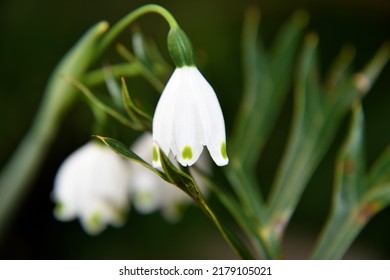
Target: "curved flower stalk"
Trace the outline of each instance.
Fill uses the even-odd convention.
[[[55,217],[59,220],[64,221],[69,221],[79,217],[82,226],[86,232],[92,235],[98,234],[105,229],[108,224],[119,226],[123,224],[123,213],[127,212],[129,204],[128,189],[129,175],[127,162],[120,157],[105,146],[91,140],[90,142],[79,148],[68,157],[61,166],[56,176],[52,195],[56,205],[54,212]]]
[[[175,186],[165,181],[159,177],[150,170],[134,162],[130,161],[129,163],[130,167],[131,181],[130,179],[130,195],[133,201],[133,205],[141,214],[148,214],[160,210],[162,215],[170,222],[174,222],[180,219],[182,207],[192,202],[191,198]],[[152,135],[149,133],[145,133],[139,137],[132,146],[131,149],[133,151],[147,162],[152,162],[152,151],[150,147],[152,144]],[[209,162],[208,158],[203,156],[197,163],[197,167],[207,172],[209,168]],[[203,195],[207,195],[207,189],[203,180],[195,174],[192,174],[200,189]]]
[[[177,68],[174,72],[167,84],[156,107],[153,122],[153,133],[154,149],[153,166],[157,168],[161,168],[161,163],[158,154],[159,147],[167,156],[171,152],[177,159],[180,164],[184,166],[191,166],[198,160],[203,150],[203,146],[207,147],[215,163],[219,166],[223,166],[229,163],[226,151],[226,145],[225,126],[222,111],[215,93],[213,89],[196,67],[194,62],[191,43],[186,35],[179,27],[171,28],[168,37],[168,48]]]

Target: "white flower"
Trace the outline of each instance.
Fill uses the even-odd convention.
[[[130,195],[133,200],[133,205],[136,210],[143,214],[149,214],[156,211],[161,211],[161,213],[167,220],[172,222],[176,221],[180,218],[182,205],[183,206],[191,202],[190,197],[177,187],[165,181],[150,170],[134,162],[129,162],[130,166],[131,179],[130,184]],[[135,153],[149,163],[152,161],[152,151],[150,147],[152,143],[152,137],[150,133],[145,133],[135,142],[131,148]],[[198,161],[197,166],[202,170],[207,171],[210,162],[206,158],[202,158]],[[207,189],[201,179],[194,173],[194,177],[203,195],[207,194]]]
[[[201,154],[204,146],[208,148],[211,156],[216,164],[220,166],[228,164],[228,158],[226,152],[226,142],[224,118],[217,98],[213,89],[195,66],[183,66],[176,69],[166,86],[157,105],[153,121],[153,139],[154,143],[153,150],[153,166],[157,168],[161,168],[160,158],[158,152],[158,146],[167,156],[171,151],[182,166],[190,166],[196,162]]]
[[[128,190],[129,174],[127,162],[104,145],[91,141],[78,149],[69,156],[63,163],[59,169],[54,182],[53,198],[56,203],[56,207],[54,213],[56,218],[62,221],[67,221],[78,218],[86,232],[90,234],[99,234],[109,224],[120,226],[123,222],[123,214],[128,210],[129,204]]]

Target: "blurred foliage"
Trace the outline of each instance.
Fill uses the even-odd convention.
[[[165,224],[157,214],[146,217],[131,213],[127,224],[123,230],[110,229],[97,238],[88,238],[75,221],[70,225],[56,222],[51,214],[53,206],[49,198],[54,175],[63,158],[90,137],[90,132],[84,129],[92,124],[92,118],[82,103],[72,110],[63,124],[57,139],[50,151],[50,157],[34,183],[33,191],[17,214],[17,219],[5,243],[0,249],[0,258],[144,258],[235,258],[211,224],[197,208],[191,208],[181,223],[174,225]],[[172,1],[155,1],[172,12],[194,42],[198,64],[217,92],[225,115],[228,131],[233,131],[233,119],[238,110],[237,105],[241,98],[243,79],[241,75],[240,36],[244,9],[251,4],[255,4],[261,8],[262,17],[261,34],[267,47],[282,22],[298,8],[305,8],[311,16],[309,27],[320,34],[319,51],[320,63],[319,74],[327,69],[343,44],[349,42],[357,47],[357,55],[353,67],[358,70],[372,57],[379,45],[389,37],[389,10],[387,1],[352,1],[291,1],[281,4],[274,1],[198,1],[194,2]],[[1,69],[0,100],[2,107],[0,122],[2,138],[0,148],[1,167],[6,161],[29,126],[42,95],[47,78],[60,58],[88,27],[102,19],[114,22],[128,12],[146,3],[142,1],[117,1],[114,6],[106,1],[96,1],[92,4],[85,1],[52,2],[42,1],[3,1],[0,5],[0,28],[3,39],[0,48]],[[330,152],[320,164],[303,196],[302,201],[293,217],[286,236],[286,258],[306,258],[316,235],[325,220],[331,198],[332,168],[338,148],[344,137],[342,133],[331,143]],[[390,101],[388,80],[389,70],[388,66],[364,102],[366,120],[367,166],[371,165],[389,142],[390,136],[385,119]],[[270,131],[270,138],[264,145],[264,152],[255,169],[262,171],[256,180],[270,182],[284,146],[291,120],[292,99],[287,97],[282,113],[276,120],[276,127]],[[390,230],[388,223],[389,210],[387,209],[372,220],[369,226],[358,239],[347,258],[388,258],[390,244],[387,238]],[[144,34],[153,37],[166,58],[165,45],[166,27],[155,15],[139,21]],[[146,98],[154,104],[157,98],[154,89],[139,79],[132,79],[132,88],[136,97],[141,92],[148,92]],[[121,59],[113,53],[106,59],[111,63]],[[130,36],[123,36],[120,41],[125,45],[131,44]],[[130,132],[121,132],[123,137],[133,138],[134,134]],[[156,228],[164,238],[164,244],[156,236]],[[192,243],[188,244],[183,236],[192,236]],[[211,204],[218,209],[219,203],[211,198]],[[305,240],[295,240],[297,235],[306,236]],[[303,243],[297,251],[293,245]],[[219,215],[228,215],[221,209]]]

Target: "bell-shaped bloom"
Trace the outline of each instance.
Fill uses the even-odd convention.
[[[55,178],[54,189],[52,195],[56,205],[54,212],[55,217],[59,220],[64,221],[69,221],[79,217],[81,224],[88,234],[98,234],[109,224],[116,226],[120,226],[123,222],[124,213],[128,211],[129,205],[128,189],[129,179],[129,173],[127,161],[116,154],[107,147],[94,141],[91,141],[78,149],[67,158],[60,167]]]
[[[156,108],[153,120],[153,166],[157,168],[161,167],[159,155],[159,147],[167,156],[171,151],[181,165],[186,166],[190,166],[196,162],[200,156],[205,145],[216,165],[222,166],[228,164],[228,158],[226,152],[226,146],[225,125],[222,111],[215,93],[213,89],[195,66],[183,66],[175,69],[162,94]]]
[[[134,162],[129,162],[130,166],[131,179],[130,182],[130,195],[132,200],[132,204],[137,211],[143,214],[149,214],[157,211],[161,211],[161,213],[167,220],[172,222],[176,221],[181,217],[182,209],[185,205],[191,203],[190,197],[177,187],[165,181],[152,171]],[[150,149],[152,142],[152,135],[148,133],[145,133],[132,145],[131,150],[133,151],[147,162],[152,163],[152,150]],[[201,178],[194,173],[193,176],[198,185],[203,195],[207,195],[207,189]],[[206,172],[209,167],[209,162],[206,157],[202,157],[197,163],[197,167]]]

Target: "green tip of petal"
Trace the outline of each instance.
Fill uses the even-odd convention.
[[[136,201],[141,205],[149,205],[152,201],[153,203],[153,195],[149,192],[143,191],[145,192],[140,191],[142,192],[138,192],[135,197]]]
[[[191,160],[193,156],[191,147],[190,146],[186,146],[182,151],[182,158],[187,160]]]
[[[158,162],[158,154],[157,147],[155,146],[153,146],[153,162]]]
[[[99,213],[95,213],[90,219],[88,222],[88,229],[92,235],[98,233],[101,227],[102,223],[102,218],[100,214]]]
[[[126,219],[126,211],[122,211],[118,209],[117,210],[113,212],[113,219],[112,221],[113,225],[117,226],[121,226],[125,223]]]
[[[57,217],[61,217],[62,214],[64,210],[64,204],[62,203],[57,203],[54,208],[54,215]]]
[[[224,141],[221,145],[221,152],[222,156],[225,160],[227,159],[226,144]]]

